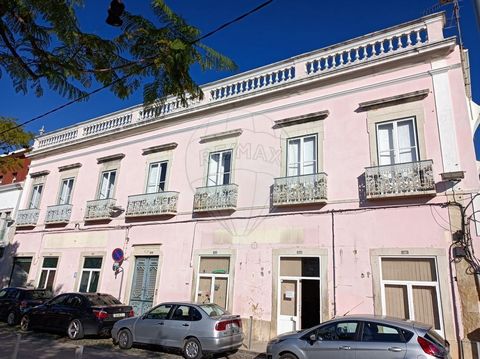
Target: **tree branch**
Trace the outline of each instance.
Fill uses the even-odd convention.
[[[22,67],[34,80],[38,80],[38,77],[23,60],[21,56],[18,54],[13,46],[10,42],[5,32],[5,28],[4,24],[0,19],[0,36],[11,53],[19,62]]]

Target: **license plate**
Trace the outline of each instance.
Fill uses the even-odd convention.
[[[114,313],[113,316],[114,318],[125,317],[125,313]]]

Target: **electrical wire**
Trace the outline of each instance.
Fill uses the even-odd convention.
[[[121,77],[109,83],[83,95],[75,99],[69,101],[55,108],[33,118],[17,125],[0,132],[0,136],[8,132],[24,126],[30,123],[47,116],[73,104],[88,97],[116,84],[135,74],[132,72]],[[215,29],[202,36],[191,42],[192,45],[204,39],[213,35],[218,32],[235,23],[247,17],[273,2],[273,0],[267,0],[253,9],[221,25]],[[142,70],[152,65],[152,63],[148,63],[139,69]]]

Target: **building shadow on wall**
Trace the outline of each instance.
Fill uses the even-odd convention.
[[[19,244],[16,242],[10,242],[7,246],[3,247],[3,254],[0,259],[0,288],[6,287],[9,284],[12,271],[13,261],[18,251]],[[25,282],[26,280],[28,278],[25,278]]]

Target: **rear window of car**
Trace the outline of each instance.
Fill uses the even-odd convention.
[[[226,314],[228,314],[229,313],[219,306],[215,304],[201,304],[200,307],[206,312],[209,317],[213,317],[220,316]]]
[[[48,299],[52,297],[52,293],[48,291],[42,290],[33,290],[29,291],[25,291],[23,297],[26,300],[43,300]]]
[[[99,295],[87,296],[89,303],[93,306],[107,306],[111,305],[122,304],[121,302],[114,297],[110,295],[106,294],[101,294],[103,295]]]

